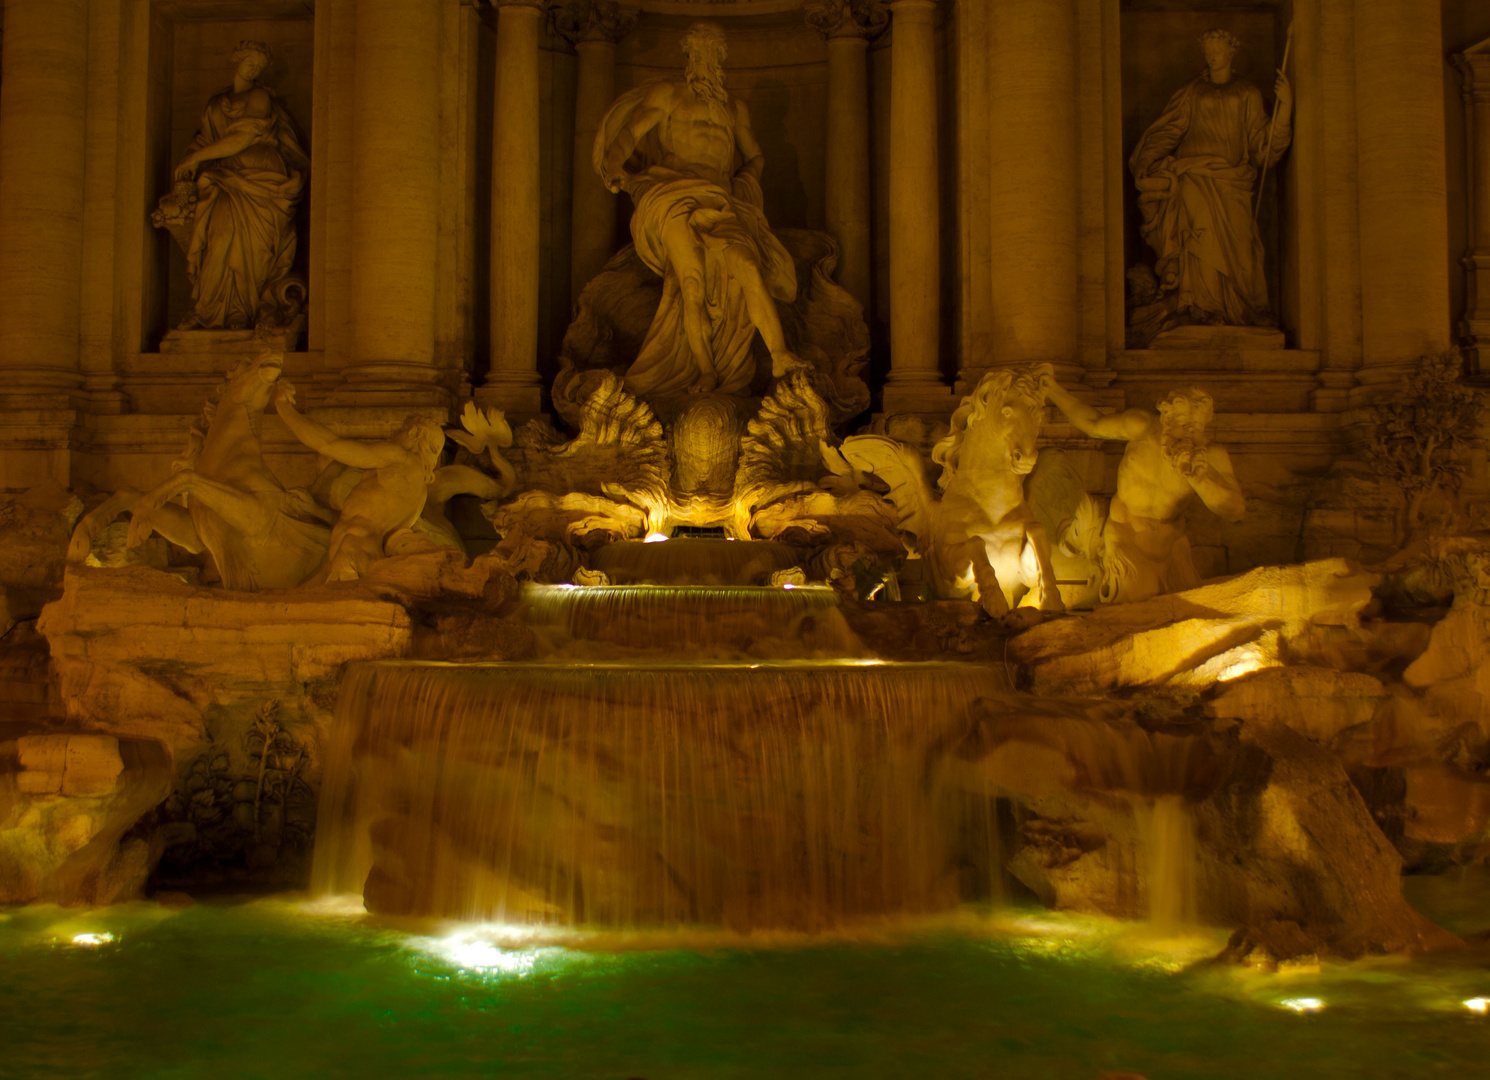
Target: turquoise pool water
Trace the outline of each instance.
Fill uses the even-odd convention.
[[[1490,1076],[1490,1017],[1463,1003],[1490,997],[1490,958],[1482,951],[1425,960],[1384,959],[1281,975],[1189,965],[1225,940],[1219,932],[1160,942],[1137,928],[1095,919],[962,913],[955,917],[827,941],[784,938],[750,941],[708,936],[550,940],[523,938],[496,927],[393,925],[344,909],[273,899],[204,902],[180,911],[143,903],[90,911],[35,907],[0,912],[0,1077],[130,1078],[541,1077],[588,1078],[1026,1078],[1091,1080],[1112,1069],[1156,1079]],[[1472,904],[1458,921],[1467,930],[1484,911]]]

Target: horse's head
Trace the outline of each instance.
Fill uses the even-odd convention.
[[[953,414],[950,433],[933,448],[932,459],[944,468],[939,484],[945,490],[960,468],[1027,475],[1034,469],[1038,454],[1037,442],[1046,401],[1041,378],[1050,373],[1050,365],[1025,364],[996,370],[986,374]]]
[[[244,360],[231,369],[225,377],[225,388],[221,400],[233,402],[252,412],[260,412],[267,408],[271,399],[274,386],[282,374],[284,358],[281,352],[266,350],[251,358]]]

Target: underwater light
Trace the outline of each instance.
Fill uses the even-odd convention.
[[[1485,997],[1481,996],[1468,999],[1462,1002],[1463,1006],[1470,1011],[1481,1014],[1490,1013],[1490,997]]]
[[[1325,1004],[1322,999],[1314,997],[1301,997],[1281,1000],[1279,1004],[1283,1007],[1299,1013],[1313,1012],[1323,1009]]]
[[[524,976],[530,972],[533,962],[531,956],[507,952],[487,942],[466,941],[451,943],[446,952],[448,958],[463,968],[479,970],[494,970]]]
[[[668,541],[669,537],[666,534],[658,532],[647,533],[644,539],[643,543],[655,543]]]
[[[97,933],[81,933],[73,936],[71,940],[72,944],[84,947],[95,947],[113,942],[115,938],[112,933],[104,932]]]

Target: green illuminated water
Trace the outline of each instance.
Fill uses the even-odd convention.
[[[1148,1078],[1480,1076],[1490,1053],[1490,1021],[1461,1002],[1490,994],[1486,955],[1370,961],[1285,976],[1185,965],[1219,947],[1223,934],[1163,943],[1117,923],[1036,915],[989,920],[971,913],[871,936],[759,941],[705,937],[522,942],[473,925],[403,925],[272,899],[206,903],[176,912],[145,903],[87,912],[37,907],[0,912],[0,1076],[91,1078],[563,1077],[568,1078],[1024,1078],[1093,1080],[1107,1070],[1134,1071]],[[1280,1003],[1312,998],[1323,1007],[1301,1014]]]

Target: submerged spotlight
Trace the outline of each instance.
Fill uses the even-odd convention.
[[[1279,1004],[1283,1007],[1299,1013],[1315,1012],[1324,1008],[1325,1004],[1322,999],[1315,997],[1301,997],[1282,1000]]]
[[[1490,1013],[1490,997],[1481,996],[1468,999],[1462,1002],[1463,1006],[1470,1011],[1480,1014],[1485,1014]]]
[[[84,947],[95,947],[113,942],[115,938],[112,933],[105,932],[93,933],[75,934],[71,940],[72,944]]]
[[[644,543],[653,543],[664,542],[669,539],[668,535],[660,532],[651,532],[646,535],[644,539]]]

